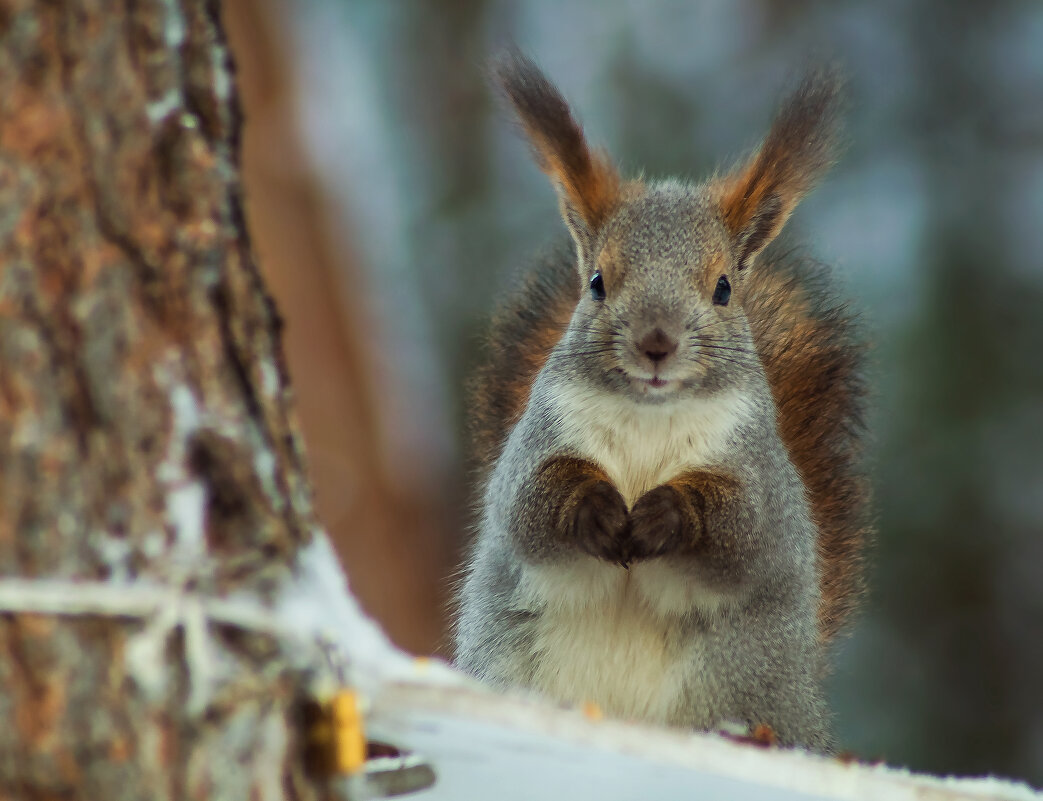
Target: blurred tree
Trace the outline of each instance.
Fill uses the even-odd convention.
[[[397,474],[380,434],[379,409],[383,396],[411,392],[381,362],[390,357],[383,347],[391,321],[374,315],[368,302],[375,290],[342,237],[331,234],[328,200],[318,171],[298,142],[294,66],[285,56],[279,12],[267,1],[233,0],[225,4],[229,37],[237,59],[246,123],[243,140],[243,176],[247,211],[260,264],[286,323],[285,345],[320,518],[328,528],[344,563],[357,566],[350,574],[353,591],[399,645],[416,653],[432,653],[443,636],[445,596],[443,578],[453,561],[454,544],[446,534],[452,510],[436,492],[436,477],[414,483]]]
[[[1039,681],[1025,677],[1043,675],[1037,629],[1012,627],[1010,603],[1029,604],[1035,586],[1011,587],[1006,553],[1029,551],[1031,538],[1039,536],[1039,521],[1027,528],[1013,520],[996,461],[1017,459],[1018,442],[1043,442],[1043,427],[1019,414],[1020,399],[1040,396],[1038,357],[1024,333],[1037,327],[1043,296],[1039,284],[1017,275],[1005,196],[1014,189],[1005,163],[1012,157],[990,133],[989,114],[1013,115],[1012,98],[997,102],[996,40],[1013,13],[1010,6],[966,2],[948,3],[943,14],[924,2],[910,8],[908,30],[917,69],[908,77],[913,148],[931,199],[920,258],[923,315],[898,339],[887,363],[901,370],[905,390],[888,428],[880,472],[881,544],[876,571],[875,610],[900,642],[901,659],[879,658],[868,668],[893,678],[891,701],[913,707],[891,743],[875,743],[890,757],[931,771],[1020,775],[1043,785],[1043,765],[1034,752],[1033,729],[1043,702]]]

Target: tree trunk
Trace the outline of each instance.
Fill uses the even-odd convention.
[[[295,625],[285,598],[301,580],[294,565],[309,546],[316,559],[333,558],[315,526],[279,343],[279,321],[251,255],[238,184],[239,121],[230,62],[215,3],[202,0],[50,0],[11,0],[0,5],[0,718],[0,798],[311,798],[317,789],[301,771],[297,706],[310,673],[307,649],[285,649],[280,633]]]

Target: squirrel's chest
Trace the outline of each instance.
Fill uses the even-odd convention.
[[[626,580],[621,577],[614,591],[595,605],[568,605],[545,608],[535,625],[531,674],[531,685],[544,696],[569,704],[595,703],[611,717],[667,724],[679,723],[685,695],[692,692],[691,675],[692,644],[679,641],[677,623],[659,620],[620,586]]]
[[[608,393],[598,392],[582,386],[566,386],[556,393],[553,401],[564,444],[572,450],[602,467],[630,506],[644,493],[683,472],[713,464],[723,456],[740,423],[746,416],[746,402],[737,392],[727,392],[708,398],[699,398],[659,404],[640,404]]]

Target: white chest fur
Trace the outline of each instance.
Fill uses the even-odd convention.
[[[672,634],[679,616],[695,607],[712,616],[722,598],[699,585],[664,558],[636,564],[628,570],[591,557],[578,556],[567,563],[526,567],[519,590],[521,603],[541,610],[534,643],[536,668],[532,683],[544,694],[564,702],[595,701],[610,715],[669,724],[683,693],[699,695],[690,667],[702,644],[695,642],[680,643]],[[576,453],[601,465],[630,506],[645,492],[685,471],[714,464],[750,409],[736,393],[726,393],[714,398],[656,405],[640,405],[576,385],[558,391],[552,400],[567,442]]]
[[[585,558],[571,570],[558,572],[545,569],[527,576],[526,591],[562,600],[560,593],[543,582],[569,582],[576,590],[585,585],[597,594],[570,602],[546,604],[536,626],[532,683],[540,693],[563,703],[595,702],[606,714],[619,718],[667,724],[674,722],[679,707],[691,658],[685,658],[695,644],[681,645],[668,629],[673,623],[654,614],[635,592],[630,576],[621,568]]]
[[[580,382],[562,386],[552,399],[554,410],[561,423],[564,439],[580,455],[597,463],[603,468],[631,507],[642,494],[686,470],[711,464],[722,452],[738,426],[749,414],[748,401],[737,392],[726,392],[712,397],[654,404],[640,404],[611,393],[594,391]]]

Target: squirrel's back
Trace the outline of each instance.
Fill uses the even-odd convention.
[[[778,412],[778,431],[802,479],[816,525],[822,599],[817,618],[822,639],[833,638],[855,606],[863,587],[862,555],[868,534],[869,486],[861,465],[865,387],[862,376],[866,349],[856,335],[853,317],[837,298],[826,271],[812,261],[768,250],[750,276],[744,306]],[[486,338],[486,352],[471,386],[472,446],[480,481],[484,484],[510,432],[524,411],[533,381],[569,324],[581,291],[574,253],[564,244],[546,253],[496,311]]]

